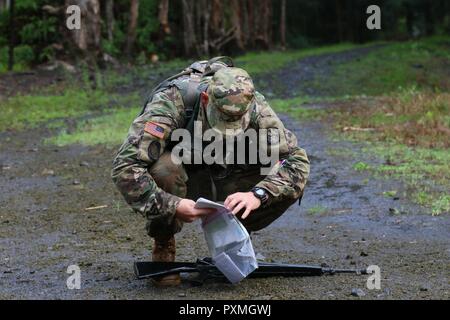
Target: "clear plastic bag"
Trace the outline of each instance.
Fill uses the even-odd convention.
[[[214,213],[202,219],[202,226],[209,251],[215,265],[227,278],[232,283],[237,283],[246,277],[258,267],[257,262],[249,234],[245,228],[234,215],[229,212],[225,207],[221,205],[202,198],[199,198],[196,204],[196,208],[214,208],[218,210]]]

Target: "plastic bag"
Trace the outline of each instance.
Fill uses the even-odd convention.
[[[245,228],[236,217],[232,214],[222,205],[203,198],[199,198],[196,203],[196,208],[214,208],[218,211],[202,219],[202,226],[209,251],[215,265],[226,277],[232,283],[237,283],[246,277],[258,267],[257,262],[249,234]]]

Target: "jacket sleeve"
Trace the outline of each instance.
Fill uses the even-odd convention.
[[[268,191],[270,195],[268,205],[287,199],[295,200],[302,196],[309,174],[310,166],[310,162],[304,149],[298,147],[296,137],[292,132],[285,128],[282,122],[264,99],[260,98],[260,106],[257,118],[258,128],[274,130],[278,131],[279,160],[272,168],[270,172],[262,181],[257,184],[257,187],[263,188]]]
[[[176,128],[183,126],[184,116],[184,107],[180,92],[173,87],[155,95],[147,105],[143,114],[134,120],[129,130],[128,135],[113,161],[112,178],[116,186],[132,209],[150,219],[164,215],[170,222],[174,217],[177,205],[181,199],[177,196],[166,192],[158,187],[148,170],[158,159],[166,149],[169,142],[171,132]]]

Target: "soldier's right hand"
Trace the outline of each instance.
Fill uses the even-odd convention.
[[[176,210],[176,217],[182,221],[185,222],[190,223],[196,220],[197,219],[207,215],[215,212],[216,210],[217,209],[205,208],[201,209],[195,208],[195,203],[193,200],[187,199],[182,199],[179,203]]]

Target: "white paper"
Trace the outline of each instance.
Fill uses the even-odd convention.
[[[202,228],[204,232],[206,242],[214,263],[219,270],[226,276],[231,283],[237,283],[258,267],[251,241],[248,232],[238,219],[223,205],[203,198],[199,198],[196,203],[195,208],[212,208],[218,210],[209,216],[203,218]]]
[[[200,198],[196,201],[195,208],[201,209],[204,208],[210,208],[228,211],[228,209],[223,205],[212,201],[204,198]]]

